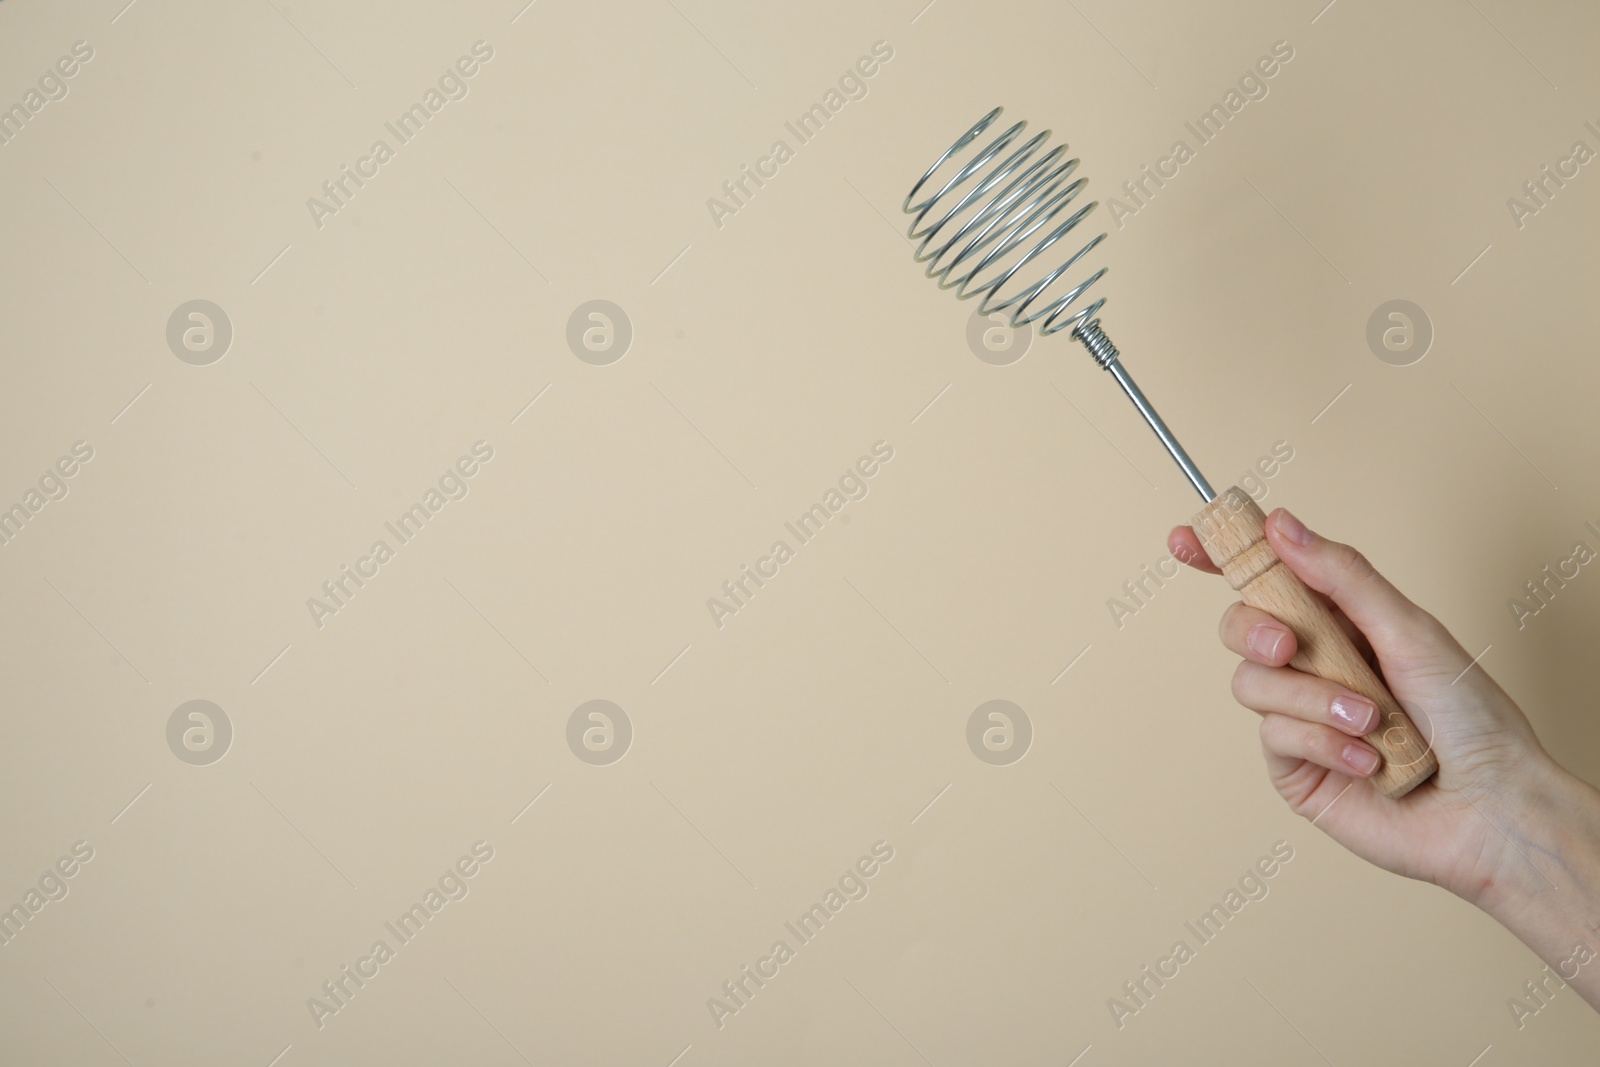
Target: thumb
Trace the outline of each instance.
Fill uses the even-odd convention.
[[[1265,525],[1268,541],[1276,555],[1310,588],[1327,596],[1366,636],[1378,653],[1416,654],[1437,650],[1449,657],[1465,653],[1436,619],[1402,594],[1356,548],[1318,536],[1284,508],[1273,510]]]

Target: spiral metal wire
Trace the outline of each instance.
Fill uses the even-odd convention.
[[[1068,235],[1098,206],[1094,201],[1072,210],[1088,179],[1072,177],[1080,160],[1067,157],[1066,144],[1046,148],[1051,133],[1048,129],[1022,142],[1026,122],[1017,122],[996,136],[924,199],[917,198],[936,184],[935,175],[997,123],[1003,108],[996,107],[971,127],[933,163],[908,193],[902,209],[913,216],[907,235],[918,243],[913,256],[942,289],[954,289],[960,299],[980,298],[979,313],[986,316],[1007,312],[1013,329],[1035,325],[1042,337],[1065,330],[1087,348],[1097,365],[1111,373],[1205,501],[1214,500],[1213,490],[1120,362],[1120,353],[1101,327],[1097,314],[1107,301],[1101,296],[1074,310],[1073,306],[1108,270],[1103,266],[1075,285],[1061,280],[1108,235],[1103,232],[1089,239],[1052,270],[1031,283],[1017,275]],[[1072,286],[1061,293],[1059,283]]]
[[[1061,264],[1031,283],[1021,282],[1007,290],[1020,271],[1065,238],[1096,208],[1097,201],[1080,207],[1046,233],[1039,234],[1071,207],[1088,179],[1071,177],[1080,161],[1067,156],[1066,144],[1046,148],[1051,133],[1048,129],[1018,144],[1028,123],[1019,121],[998,135],[924,200],[917,199],[942,168],[995,124],[1003,109],[996,107],[971,127],[931,166],[907,196],[902,209],[915,216],[908,231],[911,238],[919,241],[915,256],[943,289],[955,288],[959,298],[981,297],[980,313],[986,316],[1009,311],[1013,328],[1042,322],[1037,331],[1043,336],[1089,323],[1106,301],[1098,298],[1074,312],[1070,306],[1107,272],[1104,266],[1061,295],[1046,296],[1059,280],[1108,235],[1103,232],[1087,241]]]

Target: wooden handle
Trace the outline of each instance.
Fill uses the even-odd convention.
[[[1291,627],[1298,640],[1298,650],[1289,666],[1335,682],[1374,702],[1381,716],[1365,740],[1380,753],[1384,762],[1371,780],[1385,796],[1398,799],[1430,777],[1439,766],[1429,745],[1346,634],[1323,601],[1307,587],[1276,556],[1264,536],[1265,515],[1248,494],[1232,486],[1195,515],[1192,525],[1203,547],[1247,605],[1264,610]]]

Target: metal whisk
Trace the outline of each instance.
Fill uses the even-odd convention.
[[[1047,148],[1049,130],[1022,141],[1024,121],[1011,126],[965,161],[952,164],[955,173],[938,186],[935,175],[994,125],[1002,111],[996,107],[957,139],[912,188],[902,207],[914,217],[908,232],[918,243],[915,256],[942,288],[953,288],[961,299],[981,297],[980,314],[1008,313],[1012,328],[1038,323],[1042,336],[1066,330],[1087,348],[1097,364],[1112,374],[1206,503],[1191,522],[1205,552],[1247,604],[1270,612],[1294,629],[1299,646],[1290,666],[1332,680],[1370,699],[1382,712],[1366,739],[1385,759],[1370,781],[1382,795],[1396,800],[1428,779],[1439,767],[1427,739],[1422,736],[1323,601],[1278,559],[1266,535],[1267,518],[1249,494],[1235,486],[1216,494],[1121,364],[1118,351],[1096,317],[1106,300],[1097,298],[1074,310],[1074,304],[1107,272],[1104,266],[1074,285],[1062,278],[1107,236],[1098,233],[1038,280],[1013,282],[1021,271],[1070,234],[1098,205],[1073,206],[1087,179],[1071,177],[1080,160],[1068,158],[1065,144]],[[925,187],[938,190],[919,200]]]
[[[1072,337],[1085,345],[1098,365],[1111,373],[1207,504],[1217,495],[1120,362],[1119,352],[1102,328],[1097,314],[1106,302],[1101,297],[1074,311],[1070,307],[1108,271],[1104,266],[1062,294],[1047,296],[1064,275],[1108,235],[1102,231],[1038,281],[1004,292],[1019,271],[1065,237],[1096,208],[1097,200],[1083,205],[1029,246],[1028,242],[1070,207],[1088,179],[1071,177],[1080,160],[1066,158],[1066,144],[1045,148],[1052,133],[1047,129],[1018,145],[1027,124],[1019,121],[998,135],[925,200],[916,199],[944,165],[974,142],[997,121],[1003,109],[997,106],[964,133],[927,171],[906,197],[902,210],[914,215],[908,234],[920,242],[914,255],[941,288],[954,288],[959,299],[982,298],[978,310],[985,316],[1009,311],[1012,328],[1043,321],[1038,333],[1048,335],[1070,328]]]

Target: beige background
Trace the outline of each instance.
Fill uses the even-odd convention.
[[[1505,1004],[1542,965],[1494,923],[1441,891],[1369,869],[1286,811],[1264,779],[1252,715],[1233,705],[1214,621],[1231,597],[1220,582],[1185,573],[1118,631],[1106,606],[1198,502],[1111,382],[1059,337],[998,368],[967,349],[964,306],[921,277],[901,236],[900,199],[931,159],[991,105],[1066,136],[1101,198],[1158,157],[1278,39],[1296,53],[1257,100],[1102,248],[1106,323],[1134,373],[1219,488],[1284,439],[1296,450],[1266,499],[1357,545],[1477,651],[1570,768],[1600,778],[1593,708],[1600,578],[1585,574],[1520,631],[1506,601],[1600,518],[1593,418],[1597,193],[1592,165],[1519,231],[1505,202],[1600,120],[1591,4],[1472,2],[993,3],[744,5],[715,0],[435,4],[4,0],[0,7],[0,101],[9,107],[78,39],[96,55],[0,155],[7,386],[0,394],[0,498],[9,507],[78,439],[96,455],[0,555],[2,900],[9,908],[79,839],[96,855],[0,954],[0,1031],[6,1064],[721,1064],[1574,1063],[1600,1039],[1600,1021],[1568,990],[1519,1032]],[[870,490],[719,631],[704,603],[881,438],[896,449]],[[1270,888],[1120,1031],[1105,1004],[1280,839],[1296,850]],[[495,459],[323,629],[305,602],[480,438]],[[341,212],[317,229],[304,204],[479,39],[495,57]],[[721,230],[704,203],[880,39],[895,58]],[[705,1005],[879,839],[895,859],[722,1030]],[[306,1003],[480,838],[495,858],[321,1030]],[[995,697],[1021,705],[1037,735],[1020,763],[989,767],[966,748],[967,716]],[[1437,335],[1421,362],[1394,368],[1366,348],[1367,316],[1396,297],[1422,305]],[[568,715],[595,697],[620,704],[636,731],[626,759],[588,767],[565,744]],[[591,367],[566,348],[567,317],[595,297],[624,307],[636,336],[619,363]],[[225,759],[199,768],[168,751],[167,718],[188,699],[216,701],[236,730]],[[195,297],[221,305],[236,334],[220,362],[192,367],[167,349],[167,317]]]

